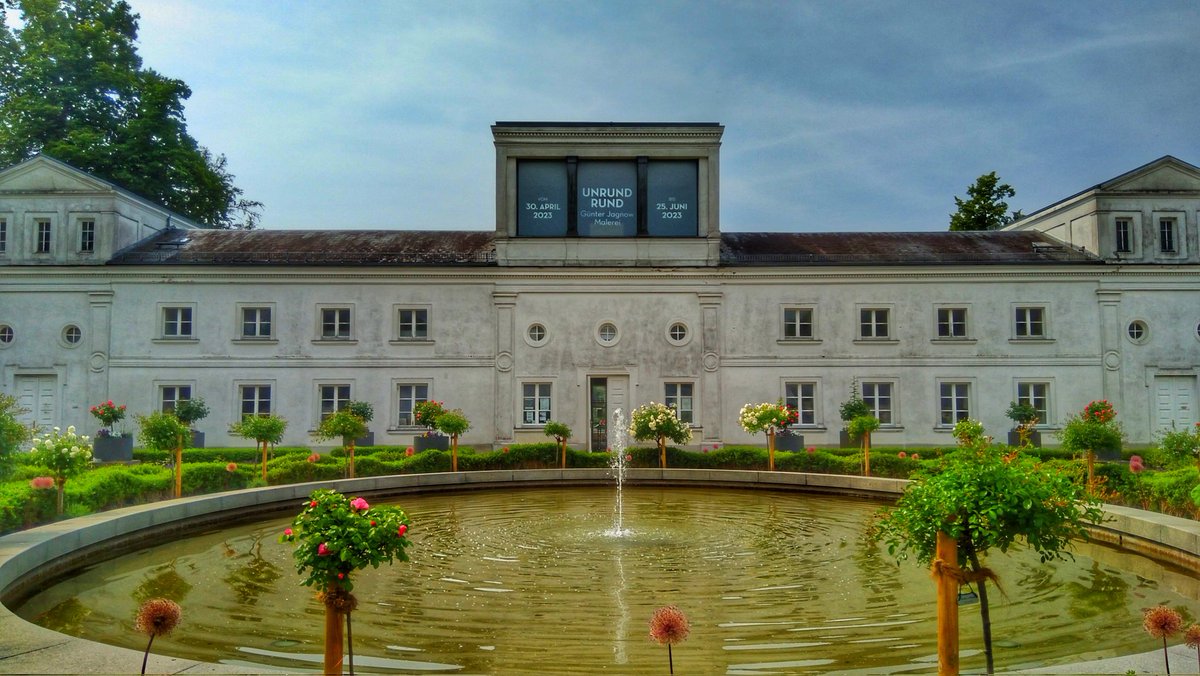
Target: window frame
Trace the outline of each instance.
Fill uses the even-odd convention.
[[[412,417],[417,403],[432,400],[432,384],[431,380],[415,379],[393,379],[392,386],[393,399],[391,429],[419,429],[423,426],[416,423]],[[404,422],[400,406],[404,401],[411,401],[411,406],[409,410],[410,422]],[[406,398],[402,396],[401,388],[413,388],[412,396]],[[418,398],[414,388],[425,388],[425,398]]]
[[[8,220],[7,215],[3,216],[0,216],[0,257],[7,256],[8,248]]]
[[[881,427],[899,427],[897,392],[898,388],[897,379],[867,379],[859,379],[858,384],[860,397],[871,409],[870,414],[879,420]],[[886,398],[888,404],[886,408],[880,406],[880,396],[878,392],[868,392],[868,388],[877,388],[884,385],[888,390]]]
[[[159,341],[176,342],[196,341],[196,303],[171,303],[158,303],[159,331]],[[179,315],[172,321],[168,320],[168,312],[180,312],[187,311],[187,318],[186,323]],[[176,330],[182,330],[185,323],[189,331],[185,334],[181,333],[172,334],[168,333],[168,327],[173,324],[177,326]]]
[[[896,342],[893,323],[894,309],[891,305],[869,304],[856,305],[856,342],[871,343],[891,343]],[[872,328],[872,335],[866,335],[864,329],[868,324],[865,320],[865,313],[872,313],[872,319],[869,323]],[[878,320],[878,313],[883,313],[883,320],[882,325]],[[880,325],[884,326],[884,334],[880,335],[878,331]]]
[[[936,381],[937,421],[936,427],[940,429],[952,429],[957,422],[971,417],[973,383],[971,379],[955,378],[941,378]],[[950,409],[946,409],[947,397],[944,389],[948,387],[953,388],[950,398],[952,405]],[[945,422],[945,415],[948,411],[954,419],[949,422]],[[959,409],[958,405],[960,398],[966,402],[963,410]],[[958,391],[960,386],[965,388],[965,394],[959,396]]]
[[[784,380],[783,387],[783,400],[785,405],[793,407],[798,413],[797,421],[791,427],[802,428],[814,428],[819,427],[818,406],[819,382],[814,379],[802,379],[792,380]],[[809,387],[811,391],[806,396],[803,391],[803,387]],[[807,400],[811,404],[810,408],[805,408],[804,404]],[[790,391],[795,387],[795,395]]]
[[[786,342],[814,342],[818,340],[817,327],[817,309],[815,305],[805,304],[784,305],[781,310],[781,325],[780,340]],[[802,335],[801,326],[807,326],[810,335]],[[801,313],[807,313],[808,322],[801,321]],[[795,321],[789,321],[789,314],[795,314]],[[794,327],[794,335],[789,335],[789,327]]]
[[[247,380],[247,381],[234,381],[236,396],[234,403],[235,420],[240,421],[247,415],[253,415],[261,417],[266,417],[274,413],[274,405],[275,381]],[[246,388],[254,388],[254,398],[246,399]],[[251,413],[245,411],[247,402],[253,402],[255,411]],[[260,396],[264,388],[266,389],[266,398]],[[266,403],[266,412],[262,410],[262,402]]]
[[[1013,303],[1011,312],[1012,322],[1011,327],[1013,341],[1046,341],[1052,339],[1050,328],[1050,308],[1048,303]],[[1040,327],[1040,333],[1031,333],[1034,324],[1029,315],[1032,311],[1040,312],[1040,319],[1036,322]],[[1021,318],[1021,313],[1025,313],[1024,322]]]
[[[1157,218],[1159,250],[1159,254],[1174,256],[1179,255],[1178,238],[1178,217],[1172,217],[1162,216]]]
[[[354,385],[354,380],[319,380],[314,382],[315,420],[317,427],[327,418],[345,407],[348,402],[353,401]]]
[[[1053,413],[1052,404],[1052,381],[1047,379],[1017,379],[1014,384],[1014,401],[1020,404],[1029,402],[1038,412],[1039,418],[1036,428],[1045,428],[1050,427]],[[1045,388],[1041,396],[1043,404],[1040,409],[1034,401],[1038,398],[1034,393],[1023,394],[1023,388],[1034,388],[1037,387]]]
[[[678,380],[663,382],[664,404],[670,407],[672,400],[676,401],[676,412],[681,421],[690,426],[696,426],[695,409],[695,381]],[[686,408],[682,405],[685,401],[689,404]],[[673,387],[676,393],[672,396],[671,391]],[[684,388],[688,389],[688,394],[683,393]]]
[[[276,318],[275,303],[251,303],[238,303],[236,309],[237,342],[244,342],[259,343],[276,341]],[[253,323],[257,331],[261,331],[261,327],[264,323],[260,317],[264,309],[269,315],[266,322],[268,326],[267,334],[256,333],[250,336],[246,332],[247,319],[245,314],[249,311],[254,311],[257,315]]]
[[[353,304],[319,304],[316,313],[316,337],[313,342],[336,344],[352,344],[356,342],[355,321],[355,309]],[[325,334],[325,328],[327,324],[325,317],[327,312],[346,313],[346,335],[343,336],[336,332],[341,328],[341,321],[338,317],[333,324],[335,330],[335,334]]]
[[[68,349],[73,349],[78,347],[83,344],[84,333],[81,327],[75,323],[67,323],[60,332],[59,337],[61,346]]]
[[[164,413],[172,411],[181,401],[188,401],[193,398],[194,382],[178,381],[165,382],[155,382],[158,395],[156,399],[159,411]],[[173,390],[172,394],[174,398],[168,399],[167,396],[168,390]],[[182,390],[186,389],[186,397]],[[170,407],[167,406],[169,401]]]
[[[1187,211],[1170,210],[1152,211],[1152,223],[1155,241],[1155,256],[1159,258],[1174,259],[1185,258],[1188,253],[1188,242],[1187,231],[1188,215]],[[1168,239],[1172,249],[1164,249],[1164,245],[1168,243]],[[1169,233],[1165,238],[1164,233]],[[1169,224],[1169,228],[1164,226]]]
[[[1133,245],[1134,237],[1134,224],[1133,219],[1127,216],[1115,217],[1113,231],[1114,237],[1113,252],[1116,254],[1132,254],[1134,251]]]
[[[393,343],[427,343],[432,342],[432,313],[431,306],[418,304],[395,304],[393,308]],[[418,324],[415,316],[421,313],[424,315],[423,321],[424,335],[415,335]],[[404,313],[413,313],[412,321],[404,322]],[[406,323],[413,332],[410,336],[404,334]]]
[[[0,348],[6,348],[15,343],[16,337],[16,332],[11,324],[0,322]]]
[[[96,242],[96,219],[90,218],[81,218],[77,220],[79,239],[78,253],[83,254],[93,254],[96,250],[95,246]]]
[[[934,340],[941,342],[962,342],[971,340],[970,306],[961,304],[950,304],[942,305],[935,305],[934,320]],[[942,335],[942,329],[944,325],[952,329],[959,324],[954,322],[952,317],[948,317],[948,322],[943,322],[942,313],[962,312],[961,334]]]
[[[34,254],[53,254],[53,224],[52,219],[44,217],[34,217],[34,231],[35,241]]]
[[[553,418],[554,402],[553,397],[554,391],[553,380],[547,379],[532,379],[521,381],[520,410],[519,427],[540,427]],[[533,398],[533,408],[527,408],[526,401]],[[526,413],[532,412],[533,422],[527,421]],[[527,388],[534,387],[532,395],[527,394]],[[544,409],[540,406],[545,400],[549,405]],[[542,387],[546,388],[546,394],[542,393]]]

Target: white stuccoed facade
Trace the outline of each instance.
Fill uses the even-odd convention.
[[[855,380],[873,389],[872,402],[891,419],[875,436],[875,444],[953,444],[947,420],[966,412],[999,437],[1011,426],[1003,413],[1012,399],[1035,395],[1046,411],[1045,442],[1065,417],[1098,397],[1114,402],[1131,443],[1149,443],[1157,429],[1195,422],[1200,365],[1200,169],[1167,157],[1030,215],[1001,233],[803,233],[804,223],[771,224],[801,234],[721,233],[719,221],[719,125],[496,124],[497,218],[494,231],[214,232],[45,156],[0,171],[0,214],[5,234],[0,255],[0,391],[18,396],[38,424],[97,429],[88,407],[109,398],[143,414],[182,394],[204,397],[212,413],[197,425],[211,446],[244,444],[226,431],[246,411],[248,392],[290,421],[285,444],[308,444],[329,396],[373,403],[375,443],[409,445],[418,430],[403,417],[418,393],[463,410],[473,425],[462,441],[479,446],[541,440],[544,415],[571,425],[576,446],[603,449],[605,439],[587,434],[614,410],[671,397],[692,411],[695,446],[764,442],[737,427],[740,406],[803,393],[805,444],[836,445],[841,424],[837,410]],[[695,174],[695,195],[679,199],[697,214],[694,235],[655,236],[644,231],[654,204],[638,206],[638,235],[613,237],[566,234],[530,236],[522,232],[519,189],[523,161],[540,161],[574,180],[575,165],[607,161],[640,173],[634,194],[654,189],[636,158],[677,162]],[[1113,256],[1117,218],[1132,223],[1131,251]],[[1174,219],[1174,252],[1161,252],[1160,221]],[[80,253],[87,221],[95,222],[94,252]],[[246,327],[247,316],[271,321]]]

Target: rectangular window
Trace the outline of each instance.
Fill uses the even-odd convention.
[[[1049,420],[1049,383],[1043,382],[1019,382],[1017,386],[1017,403],[1022,404],[1027,404],[1033,407],[1037,412],[1038,419],[1040,424],[1046,424]]]
[[[193,338],[193,311],[191,307],[163,307],[163,337],[169,339]]]
[[[798,411],[797,425],[815,425],[815,392],[816,384],[812,382],[791,382],[785,384],[784,404]]]
[[[1176,253],[1176,219],[1172,218],[1164,218],[1159,220],[1159,229],[1160,251],[1163,253]]]
[[[940,383],[940,424],[944,426],[952,426],[958,422],[970,416],[969,403],[969,383],[955,382]]]
[[[351,386],[347,384],[324,384],[319,386],[320,414],[320,419],[323,421],[335,412],[341,410],[350,400]]]
[[[1128,253],[1132,252],[1132,223],[1131,219],[1123,218],[1118,218],[1115,222],[1115,251],[1118,253]]]
[[[94,252],[95,244],[95,220],[84,220],[80,222],[80,252],[87,253]]]
[[[967,326],[966,322],[967,314],[966,308],[937,308],[937,334],[939,338],[948,339],[967,338]]]
[[[322,308],[321,313],[321,338],[325,340],[349,340],[351,336],[351,310],[347,306],[337,308]]]
[[[268,339],[272,337],[272,307],[241,307],[241,339]]]
[[[522,407],[523,411],[522,422],[527,425],[543,425],[551,419],[551,383],[525,383],[523,387]]]
[[[272,413],[271,396],[271,385],[241,385],[240,390],[241,412],[242,417],[249,416],[268,416]]]
[[[893,382],[861,382],[862,399],[871,410],[871,414],[884,425],[893,425]]]
[[[424,339],[428,337],[428,309],[399,309],[398,314],[398,329],[397,334],[400,339]]]
[[[428,401],[428,384],[420,383],[402,383],[397,385],[398,416],[397,423],[398,427],[416,426],[414,415],[415,408],[418,403]]]
[[[811,340],[815,337],[814,328],[814,313],[812,308],[784,308],[783,339],[802,340]]]
[[[0,255],[7,253],[7,236],[8,232],[7,225],[7,220],[0,218]]]
[[[666,383],[664,404],[675,409],[681,421],[689,425],[694,424],[693,390],[694,386],[692,383]]]
[[[171,385],[160,387],[160,410],[163,412],[171,412],[179,402],[186,401],[191,399],[191,386],[187,385]]]
[[[889,310],[880,308],[866,308],[860,310],[860,338],[865,340],[889,338]]]
[[[1043,307],[1016,307],[1015,312],[1015,334],[1017,338],[1045,338],[1045,312]]]
[[[51,223],[49,219],[35,219],[37,234],[36,249],[36,253],[50,253],[51,249],[51,238],[52,236]]]

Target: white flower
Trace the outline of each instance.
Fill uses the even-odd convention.
[[[67,428],[68,435],[75,435],[76,431],[76,427],[72,425]]]

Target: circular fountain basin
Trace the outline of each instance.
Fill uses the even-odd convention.
[[[639,673],[665,668],[666,650],[649,641],[647,622],[656,607],[676,603],[692,621],[692,636],[672,653],[682,673],[925,672],[936,670],[935,592],[927,571],[912,562],[898,564],[866,535],[870,519],[884,501],[782,490],[743,490],[637,485],[624,489],[624,534],[613,535],[615,489],[609,485],[404,495],[395,499],[413,519],[411,560],[354,575],[360,608],[353,616],[355,663],[364,670],[406,673]],[[25,601],[16,612],[46,628],[139,651],[145,645],[131,630],[135,608],[145,597],[168,596],[184,607],[185,623],[174,635],[155,641],[155,652],[230,667],[300,669],[320,667],[323,608],[299,582],[288,545],[275,542],[291,517],[279,517],[177,537],[88,567]],[[996,664],[1006,669],[1051,665],[1146,650],[1140,627],[1141,609],[1161,602],[1200,615],[1200,583],[1185,570],[1100,545],[1080,543],[1074,562],[1040,563],[1035,555],[1018,551],[988,559],[1003,581],[1004,594],[992,593]],[[965,606],[961,612],[963,669],[982,667],[977,606]],[[831,482],[850,492],[895,490],[897,483],[846,478]],[[713,484],[722,472],[692,476]],[[789,475],[762,473],[773,483]]]

